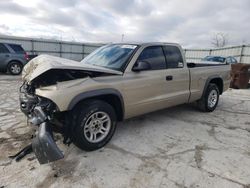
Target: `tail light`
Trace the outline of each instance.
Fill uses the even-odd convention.
[[[28,56],[27,52],[25,52],[24,57],[27,61],[29,60],[29,56]]]

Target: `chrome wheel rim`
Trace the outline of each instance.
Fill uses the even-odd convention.
[[[90,117],[89,117],[85,123],[84,128],[84,135],[88,142],[92,143],[96,143],[101,141],[106,138],[111,128],[111,120],[108,114],[104,112],[99,112],[101,111],[93,113]]]
[[[12,73],[18,74],[19,72],[20,74],[21,68],[18,64],[17,64],[12,64],[10,68]]]
[[[212,90],[209,94],[208,99],[208,105],[211,109],[212,108],[216,105],[218,98],[218,94],[216,90]]]

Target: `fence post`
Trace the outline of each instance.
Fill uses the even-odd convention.
[[[60,48],[59,54],[60,52],[60,57],[62,57],[62,42],[60,40],[59,44]]]
[[[240,64],[242,60],[242,56],[245,55],[243,53],[245,45],[242,45],[241,48],[240,55],[239,62]]]
[[[82,59],[84,59],[85,47],[84,43],[83,45],[82,43],[82,49],[83,47],[82,54]]]
[[[31,39],[31,49],[32,55],[36,55],[34,53],[34,40]]]

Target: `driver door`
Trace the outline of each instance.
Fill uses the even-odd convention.
[[[164,87],[166,83],[166,61],[163,50],[162,46],[150,46],[143,49],[136,62],[142,61],[146,62],[150,65],[149,70],[145,70],[137,72],[132,71],[127,73],[124,77],[124,101],[126,106],[125,110],[126,118],[127,118],[164,108],[165,93]]]

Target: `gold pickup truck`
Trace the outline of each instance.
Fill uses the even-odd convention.
[[[32,148],[41,164],[54,161],[63,158],[63,154],[56,145],[53,138],[53,132],[60,132],[64,138],[64,143],[68,143],[72,142],[81,149],[89,151],[98,149],[108,143],[115,131],[117,122],[126,119],[161,109],[181,104],[188,103],[197,102],[198,106],[202,111],[211,112],[216,108],[220,95],[229,88],[230,77],[229,73],[230,69],[229,65],[197,63],[186,63],[182,48],[178,44],[168,43],[120,43],[116,44],[110,44],[99,48],[85,58],[80,62],[78,62],[48,55],[41,55],[35,58],[24,67],[22,76],[23,84],[20,89],[20,103],[21,109],[28,118],[30,123],[36,125],[38,128],[36,135],[32,142]]]

